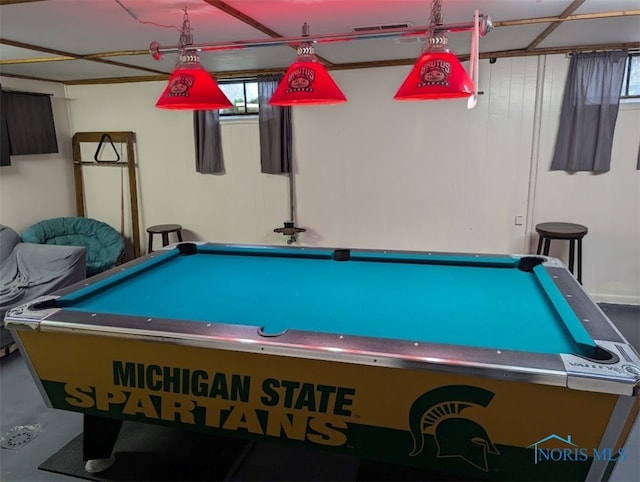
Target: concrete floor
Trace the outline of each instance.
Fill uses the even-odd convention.
[[[0,480],[7,482],[33,482],[83,480],[39,470],[38,466],[79,434],[82,429],[82,418],[80,414],[51,409],[46,407],[20,353],[16,352],[3,358],[0,364],[0,434],[5,435],[14,427],[34,425],[42,428],[36,437],[17,450],[0,448]],[[284,447],[278,444],[256,443],[236,472],[232,480],[356,480],[358,461],[352,457],[339,456],[315,450]],[[626,338],[640,351],[640,306],[601,305],[602,309],[616,325]],[[614,482],[630,482],[640,480],[640,421],[636,420],[625,450],[629,457],[617,464],[610,479]]]

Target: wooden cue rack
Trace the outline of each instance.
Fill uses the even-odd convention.
[[[76,205],[77,216],[86,217],[83,174],[83,165],[127,168],[129,181],[129,189],[131,216],[133,252],[134,259],[141,255],[139,220],[139,212],[137,194],[135,151],[135,133],[125,131],[115,132],[79,132],[74,134],[72,138],[72,149]],[[127,161],[99,161],[95,158],[91,161],[82,160],[81,149],[81,143],[102,143],[107,139],[112,143],[126,143]]]

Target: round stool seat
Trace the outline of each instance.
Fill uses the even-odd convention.
[[[535,228],[539,236],[537,250],[537,254],[541,254],[548,255],[549,253],[551,240],[569,240],[569,269],[573,274],[575,250],[575,244],[577,243],[578,258],[577,263],[577,279],[581,284],[582,272],[582,239],[588,234],[588,229],[585,225],[565,222],[544,222],[536,225]]]
[[[162,247],[169,245],[169,233],[176,233],[179,242],[183,242],[182,235],[182,226],[178,224],[164,224],[162,225],[157,225],[149,227],[146,230],[149,236],[148,243],[148,251],[150,254],[153,250],[153,236],[156,234],[160,234],[162,237]]]
[[[588,227],[579,224],[562,222],[546,222],[536,225],[536,230],[538,234],[546,238],[555,239],[562,239],[566,240],[575,239],[579,239],[585,236],[588,232]]]

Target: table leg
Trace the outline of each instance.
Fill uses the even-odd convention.
[[[162,243],[163,247],[167,246],[169,243],[169,237],[168,233],[162,233]]]
[[[152,252],[153,240],[153,234],[149,233],[148,236],[148,251],[146,252],[150,253]]]
[[[83,420],[83,460],[108,459],[111,455],[122,425],[122,420],[113,419],[85,414]]]
[[[547,256],[549,255],[550,247],[550,238],[545,238],[544,243],[544,249],[543,253],[546,257]]]
[[[179,242],[183,242],[182,233],[181,235],[181,230],[179,230],[175,233],[177,233],[177,237]]]
[[[543,239],[540,235],[539,238],[537,247],[536,254],[541,254],[542,252],[542,247]]]

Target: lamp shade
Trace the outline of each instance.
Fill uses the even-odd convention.
[[[277,106],[287,106],[342,103],[347,101],[345,96],[322,64],[310,56],[306,56],[305,60],[298,58],[288,69],[268,103]]]
[[[197,62],[191,62],[178,65],[171,74],[168,84],[156,104],[156,108],[178,110],[210,110],[230,108],[232,104],[221,90],[212,76]]]
[[[394,99],[402,101],[417,100],[428,100],[462,98],[468,98],[474,91],[474,84],[455,54],[445,49],[427,49],[420,56],[412,70],[396,93]]]

